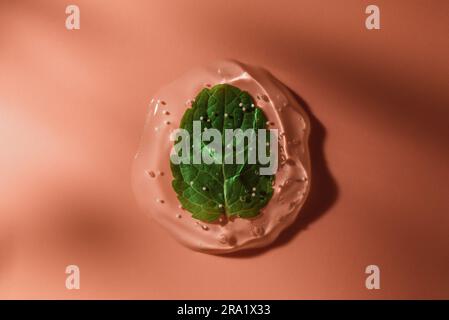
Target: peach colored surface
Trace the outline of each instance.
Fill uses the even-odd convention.
[[[81,31],[65,30],[65,1],[24,1],[0,0],[0,298],[402,298],[449,298],[449,85],[448,1],[280,1],[135,1],[77,0],[81,13]],[[178,244],[167,232],[138,209],[130,185],[130,166],[140,138],[150,97],[161,87],[194,66],[220,58],[230,58],[267,68],[306,102],[312,120],[311,151],[313,181],[309,197],[296,223],[267,249],[223,257],[194,252]],[[365,6],[374,3],[380,5],[382,31],[367,31],[364,26]],[[381,291],[366,290],[364,269],[369,263],[381,267]],[[65,290],[65,266],[75,264],[81,268],[81,290]]]

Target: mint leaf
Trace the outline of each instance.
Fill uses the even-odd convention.
[[[180,128],[187,130],[190,136],[190,163],[175,164],[171,161],[171,168],[174,178],[172,185],[182,206],[192,214],[193,218],[208,222],[212,222],[224,214],[230,217],[250,218],[258,215],[260,211],[269,201],[273,193],[272,184],[274,175],[259,175],[260,163],[256,159],[256,163],[250,164],[248,160],[248,140],[244,138],[244,163],[225,164],[225,159],[228,155],[225,144],[225,129],[240,129],[244,131],[248,129],[254,129],[256,141],[258,129],[266,129],[266,118],[261,109],[255,106],[253,99],[248,93],[228,84],[219,84],[210,89],[205,88],[196,97],[191,108],[186,110],[180,124]],[[193,164],[193,121],[201,121],[201,127],[209,129],[214,128],[221,132],[222,139],[221,143],[223,158],[222,163],[202,164]],[[209,154],[213,154],[210,142],[201,142],[201,151],[206,150]],[[236,157],[236,150],[234,145],[232,156]]]

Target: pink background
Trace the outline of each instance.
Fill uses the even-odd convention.
[[[81,31],[65,30],[65,1],[24,1],[0,0],[0,298],[347,298],[449,298],[449,125],[449,42],[448,1],[290,1],[241,0],[237,1],[74,1],[81,8]],[[137,208],[130,186],[130,166],[140,138],[147,106],[154,91],[194,66],[220,58],[234,58],[251,64],[264,66],[305,100],[314,118],[311,144],[313,172],[311,195],[296,224],[268,249],[227,256],[213,256],[194,252],[179,245],[160,227]],[[366,5],[377,4],[381,9],[381,31],[367,31],[364,26]],[[369,263],[381,267],[381,290],[366,290],[364,269]],[[65,289],[65,266],[75,264],[81,268],[81,291]]]

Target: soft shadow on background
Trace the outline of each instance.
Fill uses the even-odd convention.
[[[314,116],[305,100],[290,88],[288,89],[307,114],[310,120],[311,130],[309,140],[309,149],[311,164],[311,188],[305,203],[297,217],[291,226],[281,232],[278,238],[271,244],[266,247],[246,250],[225,255],[225,257],[243,258],[255,256],[262,254],[274,248],[282,246],[289,242],[303,230],[307,229],[311,224],[326,214],[336,201],[338,197],[338,186],[328,167],[324,151],[324,144],[326,137],[326,129],[318,119]]]
[[[13,257],[14,242],[13,235],[9,232],[8,231],[3,234],[0,234],[0,283],[4,280],[3,276],[9,268],[11,264]]]

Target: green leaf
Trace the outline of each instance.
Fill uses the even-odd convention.
[[[248,93],[228,84],[220,84],[209,89],[205,88],[196,97],[191,108],[186,110],[180,124],[180,128],[187,130],[191,136],[190,157],[190,163],[177,165],[171,162],[171,168],[174,178],[172,185],[182,206],[192,214],[193,218],[208,222],[212,222],[224,214],[230,217],[250,218],[258,215],[260,211],[269,201],[273,192],[272,184],[274,179],[274,175],[259,175],[259,169],[262,165],[256,160],[255,164],[248,164],[248,140],[244,139],[244,164],[225,164],[224,158],[230,154],[225,152],[226,146],[224,145],[225,129],[254,129],[257,143],[257,129],[266,129],[266,118],[261,109],[255,106],[253,99]],[[221,143],[223,158],[222,163],[204,164],[193,164],[192,158],[193,154],[192,142],[193,138],[193,121],[201,121],[201,128],[214,128],[220,131],[222,135]],[[201,149],[211,153],[211,142],[201,142]],[[236,151],[234,145],[233,153],[234,161]]]

